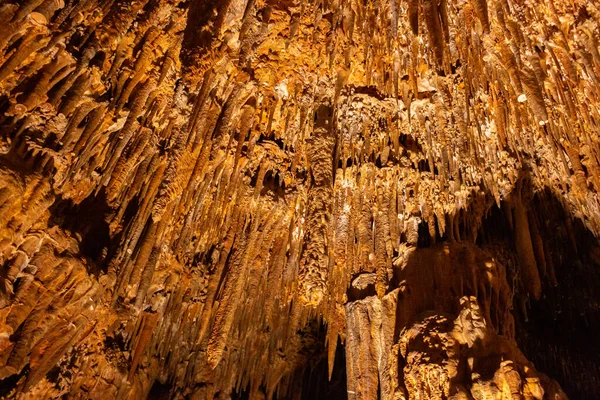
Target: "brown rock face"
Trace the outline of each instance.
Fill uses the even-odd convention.
[[[531,399],[600,398],[600,198],[600,5],[590,0],[372,0],[0,0],[0,398],[349,399]]]

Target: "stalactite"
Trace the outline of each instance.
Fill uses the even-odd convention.
[[[521,198],[522,194],[517,194],[515,201],[513,210],[514,220],[514,225],[515,245],[519,259],[519,265],[523,275],[523,282],[525,289],[537,300],[541,295],[541,283],[537,263],[535,258],[526,207]]]
[[[8,0],[0,4],[0,262],[0,395],[9,398],[107,397],[282,398],[418,398],[565,397],[558,385],[537,371],[515,346],[544,309],[557,310],[566,295],[578,304],[595,304],[591,289],[572,284],[572,276],[593,286],[594,235],[600,233],[598,115],[599,39],[600,12],[595,4],[581,0],[534,3],[476,0],[457,4],[445,0],[303,1],[226,0],[201,2],[170,0],[112,1]],[[564,370],[551,376],[567,386],[581,370],[565,357]],[[548,192],[560,205],[538,207]],[[581,318],[594,331],[594,313],[587,310]],[[523,348],[529,358],[544,354]],[[565,275],[566,259],[575,266]]]
[[[319,305],[327,293],[327,265],[329,245],[326,241],[326,233],[328,228],[327,213],[330,208],[329,204],[332,191],[332,176],[331,155],[328,150],[333,147],[332,128],[332,112],[331,107],[322,104],[315,112],[315,120],[310,155],[311,168],[310,172],[311,186],[307,194],[312,197],[307,214],[307,227],[305,235],[306,244],[303,251],[299,275],[302,293],[301,298],[306,304]]]

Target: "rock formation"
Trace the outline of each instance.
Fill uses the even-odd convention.
[[[0,0],[0,398],[169,399],[533,399],[600,398],[600,198],[600,3],[585,0]]]

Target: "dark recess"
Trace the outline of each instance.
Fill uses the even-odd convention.
[[[328,361],[325,353],[313,368],[306,369],[303,380],[302,391],[302,400],[338,400],[347,399],[345,348],[339,340],[336,351],[335,360],[331,381],[328,380]]]
[[[101,270],[105,272],[107,257],[111,243],[109,227],[105,217],[111,212],[111,208],[108,206],[104,189],[96,195],[92,194],[88,197],[78,204],[74,204],[72,200],[57,199],[50,209],[52,215],[49,221],[50,225],[57,225],[61,228],[69,232],[80,240],[79,247],[81,254],[93,262],[97,270],[89,272],[98,274]]]
[[[513,314],[515,318],[516,338],[518,346],[537,369],[557,381],[568,396],[573,399],[600,399],[600,340],[598,334],[600,326],[600,248],[596,238],[586,229],[581,221],[571,217],[559,200],[549,192],[545,191],[534,196],[529,207],[530,218],[536,218],[543,244],[551,258],[555,270],[557,286],[553,285],[548,275],[542,278],[542,297],[537,301],[526,295],[519,287],[519,278],[513,281],[518,268],[516,260],[509,261],[503,260],[507,267],[507,278],[515,291]],[[478,243],[486,250],[504,248],[506,253],[515,254],[511,231],[504,211],[496,207],[484,221],[478,237]]]

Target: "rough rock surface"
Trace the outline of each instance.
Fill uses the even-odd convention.
[[[0,398],[168,398],[531,399],[598,398],[600,394],[600,344],[595,334],[600,328],[600,146],[600,4],[585,0],[0,0]]]

